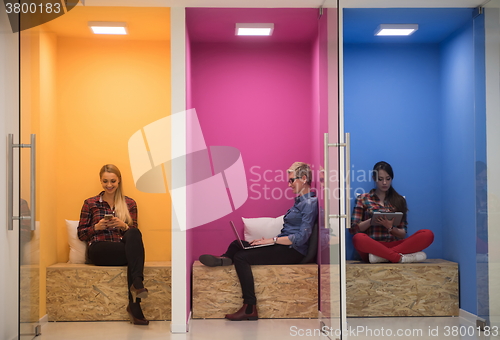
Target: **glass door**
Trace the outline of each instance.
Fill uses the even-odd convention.
[[[26,135],[31,129],[26,129],[24,133],[20,131],[20,92],[22,84],[20,77],[20,36],[18,32],[19,17],[7,16],[8,6],[6,11],[1,11],[0,30],[0,43],[2,54],[0,59],[1,67],[4,72],[0,80],[0,101],[2,105],[0,109],[4,137],[7,146],[2,149],[2,156],[5,160],[6,186],[2,193],[6,198],[1,200],[6,203],[5,215],[6,236],[2,238],[2,242],[8,242],[1,247],[7,252],[2,255],[2,276],[7,279],[1,283],[6,285],[0,289],[5,292],[13,292],[5,295],[6,300],[2,305],[1,315],[6,324],[0,328],[6,333],[1,337],[9,339],[13,338],[12,331],[19,339],[30,339],[39,334],[41,328],[37,325],[39,318],[39,281],[38,243],[34,212],[35,206],[34,173],[35,139],[34,135]],[[25,122],[30,122],[29,109],[24,118]],[[31,99],[26,102],[31,103]]]
[[[343,276],[345,258],[342,254],[345,242],[345,230],[349,217],[348,183],[345,169],[349,167],[349,146],[348,135],[344,135],[343,120],[339,113],[339,68],[338,1],[331,1],[326,3],[321,13],[319,24],[319,33],[320,107],[322,119],[321,126],[322,138],[321,145],[322,159],[319,175],[321,192],[318,196],[320,205],[319,231],[319,319],[322,336],[331,339],[343,339],[342,330],[345,326],[345,286]]]
[[[478,8],[474,10],[473,29],[474,66],[475,116],[475,138],[474,142],[475,164],[474,170],[475,178],[474,186],[475,192],[475,220],[476,244],[475,250],[476,264],[477,308],[477,313],[478,318],[477,325],[483,328],[490,324],[489,315],[489,276],[488,269],[489,265],[488,228],[488,190],[487,186],[488,178],[488,166],[489,156],[487,154],[486,97],[486,35],[485,25],[487,16],[486,12],[491,10],[484,8]],[[496,19],[498,25],[498,13]]]
[[[19,192],[20,196],[19,203],[19,272],[20,329],[20,339],[28,340],[33,338],[41,333],[41,328],[39,324],[40,314],[40,230],[36,214],[36,131],[33,117],[39,109],[40,97],[40,90],[36,88],[40,69],[36,61],[36,54],[38,39],[36,32],[29,30],[20,32],[20,53],[21,57],[20,70],[20,96],[20,143],[18,147],[19,157]]]

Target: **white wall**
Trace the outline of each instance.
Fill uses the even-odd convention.
[[[186,253],[186,212],[172,210],[172,275],[171,279],[172,285],[172,310],[171,333],[187,333],[190,319],[188,308],[189,303],[187,294],[188,284],[188,273]],[[185,43],[186,39],[185,34],[185,7],[171,7],[171,38],[172,96],[172,115],[186,110],[186,90],[185,62],[186,58],[185,51],[186,48]],[[171,131],[172,154],[178,154],[182,155],[186,154],[186,128],[179,131]],[[181,189],[172,197],[172,201],[177,200],[185,201],[186,197],[186,191]],[[185,183],[185,170],[181,169],[182,174],[172,168],[172,176]]]
[[[498,132],[500,128],[500,12],[500,1],[496,0],[491,2],[485,12],[486,42],[486,90],[487,152],[488,180],[487,184],[488,198],[488,222],[489,266],[489,297],[490,319],[491,325],[500,326],[500,246],[500,235],[499,231],[500,225],[500,154],[497,152],[500,147],[500,136]]]
[[[18,34],[12,33],[8,18],[2,5],[0,5],[0,132],[0,178],[0,293],[0,339],[4,340],[17,339],[18,319],[18,233],[17,221],[15,225],[15,231],[7,231],[7,176],[6,172],[7,148],[7,134],[12,133],[19,137],[18,119],[19,115],[18,108],[19,97],[18,92],[19,87],[18,74],[19,70],[18,57]]]

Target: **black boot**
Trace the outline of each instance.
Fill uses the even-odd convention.
[[[225,318],[230,320],[232,321],[253,320],[258,320],[258,314],[256,305],[253,305],[245,304],[235,313],[231,314],[227,314],[226,313]]]
[[[202,255],[199,257],[199,261],[206,266],[212,267],[221,266],[227,266],[232,265],[232,261],[230,258],[222,256],[219,257],[211,255],[205,254],[206,255]]]
[[[129,304],[126,309],[130,319],[130,322],[134,324],[135,325],[148,325],[149,321],[145,318],[142,312],[142,310],[139,303],[129,303]]]

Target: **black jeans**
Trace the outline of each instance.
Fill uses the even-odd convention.
[[[127,280],[129,289],[137,277],[144,279],[144,264],[145,254],[141,231],[136,228],[130,228],[125,232],[121,242],[114,242],[106,241],[93,243],[89,246],[88,251],[89,258],[94,265],[101,266],[123,266],[127,265]],[[129,291],[129,301],[132,302],[132,297]],[[141,299],[137,299],[138,303]]]
[[[229,246],[226,252],[222,255],[231,258],[234,264],[242,289],[244,304],[256,304],[256,300],[253,274],[251,269],[251,265],[268,265],[291,264],[300,263],[304,256],[293,248],[287,245],[276,245],[243,250],[238,240],[234,240]],[[245,246],[249,245],[247,241],[243,241]]]

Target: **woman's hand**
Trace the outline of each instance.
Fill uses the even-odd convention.
[[[112,217],[108,222],[108,228],[111,228],[120,229],[124,231],[125,231],[129,228],[127,224],[123,221],[117,217]]]
[[[111,217],[113,218],[109,219],[104,218],[99,221],[99,223],[95,224],[94,227],[95,230],[116,229],[120,229],[124,231],[128,230],[129,228],[127,224],[117,217]]]
[[[393,222],[392,220],[388,220],[386,216],[385,215],[378,217],[376,220],[376,222],[382,225],[387,229],[389,230],[390,229],[393,227]]]
[[[268,239],[262,238],[260,239],[251,241],[250,244],[250,245],[254,246],[255,245],[270,244],[274,243],[274,240],[272,238]]]
[[[105,218],[102,218],[98,223],[94,225],[94,230],[104,230],[108,228],[108,226],[107,224],[109,220]]]
[[[366,230],[370,228],[371,224],[371,218],[366,220],[365,220],[359,223],[358,225],[361,232],[365,232]]]

